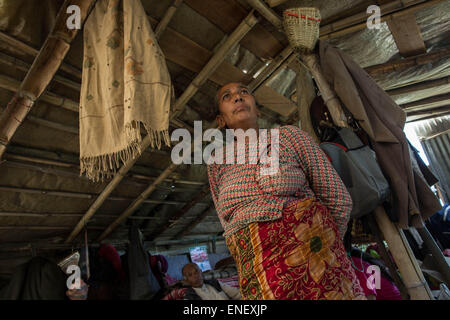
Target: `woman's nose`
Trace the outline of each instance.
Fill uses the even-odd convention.
[[[234,100],[232,100],[236,103],[237,102],[243,101],[243,99],[239,93],[236,93],[234,97]]]

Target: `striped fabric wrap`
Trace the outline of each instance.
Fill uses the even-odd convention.
[[[263,164],[259,161],[255,164],[248,163],[242,164],[214,164],[208,165],[208,175],[212,197],[220,220],[224,229],[224,236],[230,235],[254,222],[273,221],[281,218],[283,210],[289,202],[301,199],[317,199],[329,209],[339,231],[340,238],[344,236],[352,207],[352,200],[342,181],[319,146],[304,132],[297,127],[288,125],[279,128],[279,171],[272,175],[259,175],[260,169],[269,164]],[[271,143],[270,134],[268,134],[268,154],[271,150]],[[245,151],[247,157],[249,149],[247,145]]]

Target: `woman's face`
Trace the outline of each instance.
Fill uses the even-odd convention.
[[[220,113],[217,117],[217,121],[220,127],[224,128],[226,126],[230,129],[241,129],[246,130],[250,128],[257,128],[257,123],[258,113],[255,100],[247,87],[239,83],[229,83],[221,88],[218,93],[219,109]]]

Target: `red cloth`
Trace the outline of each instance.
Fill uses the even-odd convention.
[[[120,256],[115,248],[110,244],[102,244],[99,249],[98,254],[101,257],[111,262],[111,263],[118,274],[118,279],[122,279],[126,276],[123,270],[121,261]]]
[[[282,219],[274,221],[252,223],[247,227],[242,229],[226,238],[226,242],[237,265],[241,295],[243,300],[339,300],[364,299],[364,293],[355,274],[350,261],[345,252],[344,245],[338,235],[338,230],[333,218],[326,207],[314,199],[294,201],[283,210]]]

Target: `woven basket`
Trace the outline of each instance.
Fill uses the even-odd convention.
[[[284,11],[283,16],[283,23],[286,34],[291,45],[295,48],[302,52],[310,52],[314,49],[318,39],[319,39],[319,30],[321,18],[320,11],[316,8],[291,8]]]

